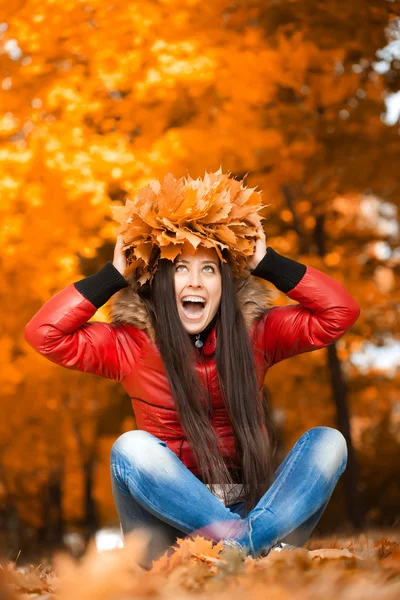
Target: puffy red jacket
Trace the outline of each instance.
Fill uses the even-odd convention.
[[[25,327],[25,339],[35,350],[52,361],[65,367],[120,381],[131,399],[138,427],[162,439],[193,473],[197,474],[196,465],[176,411],[167,376],[157,347],[147,311],[135,290],[135,282],[126,280],[109,261],[98,273],[68,286],[47,301]],[[337,340],[354,324],[360,313],[357,303],[340,283],[318,270],[278,254],[272,248],[268,248],[265,257],[251,274],[241,280],[238,292],[239,301],[251,339],[259,388],[263,386],[265,375],[271,366],[288,357],[325,347]],[[203,347],[198,350],[197,374],[209,390],[212,406],[210,420],[221,441],[221,449],[224,456],[235,457],[234,439],[229,417],[220,392],[214,355],[217,341],[215,326],[208,333]],[[270,307],[270,292],[260,278],[268,280],[299,304],[280,307]],[[94,312],[112,297],[110,322],[88,322]]]

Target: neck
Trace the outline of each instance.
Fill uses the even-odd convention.
[[[204,343],[209,333],[216,323],[217,318],[217,314],[216,314],[211,321],[200,333],[196,334],[189,334],[189,336],[192,342],[195,343],[196,339],[199,339]]]

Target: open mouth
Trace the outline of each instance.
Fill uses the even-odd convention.
[[[198,299],[196,300],[182,300],[182,306],[183,312],[186,317],[191,320],[198,320],[202,317],[205,310],[206,301]]]

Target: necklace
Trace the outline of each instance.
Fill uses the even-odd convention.
[[[203,343],[200,338],[200,333],[198,334],[196,334],[196,338],[195,345],[197,348],[201,348],[203,345]]]

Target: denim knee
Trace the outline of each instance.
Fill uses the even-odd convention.
[[[114,443],[111,450],[111,455],[112,457],[121,453],[129,453],[139,446],[143,448],[144,445],[147,445],[154,440],[157,444],[160,440],[148,432],[143,430],[132,430],[124,433],[120,436],[117,439]]]
[[[132,430],[124,433],[120,436],[117,439],[114,443],[111,450],[111,459],[115,458],[118,456],[123,455],[133,457],[138,454],[143,454],[144,451],[151,453],[151,449],[160,443],[163,444],[159,439],[148,432],[143,430]]]
[[[342,473],[346,469],[348,455],[348,451],[346,439],[340,431],[334,428],[326,426],[318,426],[312,428],[307,431],[309,438],[315,443],[317,450],[315,455],[315,459],[318,463],[319,468],[328,476],[338,470]]]
[[[111,452],[111,464],[120,463],[121,459],[140,472],[155,475],[173,475],[177,467],[174,462],[175,455],[168,450],[167,444],[148,432],[143,430],[133,430],[124,433],[114,442]]]

